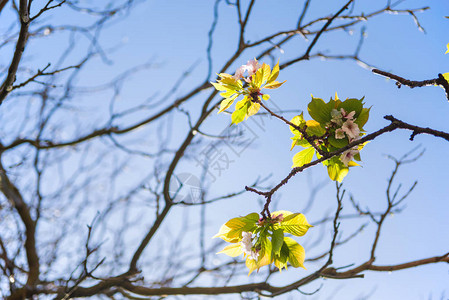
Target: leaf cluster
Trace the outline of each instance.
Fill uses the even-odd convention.
[[[225,247],[222,251],[218,252],[234,257],[240,256],[243,253],[250,275],[254,270],[258,270],[263,266],[273,263],[280,271],[290,265],[296,268],[300,267],[305,268],[303,264],[305,259],[305,251],[303,247],[290,237],[285,235],[288,234],[295,236],[304,236],[312,225],[307,222],[306,218],[303,214],[286,211],[277,211],[272,213],[270,217],[266,219],[260,218],[259,213],[252,213],[242,217],[233,218],[222,225],[219,232],[215,237],[219,237],[232,244]],[[243,240],[243,235],[249,233],[252,238],[250,246],[251,250],[248,254],[248,248]]]
[[[232,124],[237,124],[258,112],[260,108],[260,102],[263,100],[267,100],[271,97],[267,94],[260,93],[262,89],[278,89],[284,82],[280,82],[276,81],[279,74],[279,62],[274,66],[272,70],[268,64],[263,63],[253,75],[243,78],[244,82],[237,76],[224,73],[218,74],[219,78],[216,82],[210,82],[218,91],[221,91],[220,96],[226,99],[221,101],[220,107],[218,113],[221,113],[229,108],[240,95],[244,97],[235,104],[235,110],[232,114]],[[257,60],[253,61],[257,64]]]

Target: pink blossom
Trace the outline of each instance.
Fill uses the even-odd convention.
[[[341,129],[346,133],[350,140],[351,142],[351,140],[359,138],[360,130],[357,124],[353,122],[354,121],[349,119],[347,120],[346,120]]]
[[[348,120],[353,120],[354,114],[355,116],[355,111],[351,111],[350,113],[346,113],[344,109],[342,108],[341,107],[341,112],[343,117]]]
[[[261,66],[256,59],[254,59],[249,61],[248,60],[246,67],[247,72],[248,70],[248,76],[251,76],[255,74],[256,72]]]
[[[243,75],[246,69],[246,67],[247,66],[243,65],[239,67],[236,71],[233,77],[237,80],[243,78]]]
[[[335,138],[337,139],[341,139],[345,138],[344,130],[340,128],[338,128],[337,130],[336,128],[335,134]]]
[[[248,61],[246,65],[243,65],[238,68],[235,73],[233,77],[237,80],[243,78],[246,80],[244,81],[250,82],[250,79],[244,78],[244,76],[245,70],[248,74],[248,78],[249,77],[255,74],[256,72],[261,66],[256,59],[254,59],[249,61]]]
[[[340,160],[345,164],[343,165],[348,166],[348,164],[352,159],[353,161],[354,156],[360,152],[356,149],[352,148],[342,153],[341,157],[340,155]]]

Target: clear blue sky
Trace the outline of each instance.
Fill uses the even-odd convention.
[[[108,56],[110,63],[99,60],[90,66],[82,79],[75,84],[84,88],[107,82],[125,69],[147,62],[155,64],[151,70],[135,75],[124,88],[116,109],[128,107],[154,95],[165,95],[184,71],[196,63],[195,69],[169,98],[167,103],[189,92],[192,86],[206,79],[207,71],[206,49],[208,32],[213,19],[213,1],[179,1],[168,0],[143,2],[123,20],[109,26],[100,39],[105,49],[121,45]],[[399,157],[420,144],[425,153],[417,162],[405,166],[399,171],[397,183],[403,183],[402,192],[417,179],[418,186],[405,203],[406,209],[385,222],[375,262],[380,265],[395,264],[446,253],[449,248],[449,187],[447,178],[449,142],[426,136],[417,136],[413,142],[409,141],[410,131],[398,131],[385,135],[368,144],[362,152],[363,166],[351,169],[344,181],[344,187],[361,205],[377,212],[386,206],[385,189],[393,164],[385,155]],[[293,65],[280,73],[279,79],[288,81],[283,87],[271,93],[273,106],[286,110],[305,110],[311,94],[327,100],[337,92],[340,98],[365,97],[366,106],[372,106],[370,118],[365,128],[369,133],[389,124],[382,116],[389,114],[415,125],[448,131],[449,104],[441,87],[427,87],[413,90],[406,87],[398,89],[394,83],[374,74],[350,60],[326,60],[314,59]],[[352,54],[357,46],[362,26],[366,27],[366,37],[359,55],[362,60],[376,67],[411,79],[420,80],[435,78],[438,73],[449,72],[449,54],[445,56],[449,25],[449,2],[444,0],[426,1],[409,0],[400,4],[397,8],[417,8],[430,5],[432,9],[416,14],[426,33],[419,31],[410,14],[382,14],[354,27],[353,33],[340,31],[323,36],[314,49],[329,55]],[[270,176],[269,183],[276,184],[290,172],[292,157],[298,150],[289,151],[291,134],[287,127],[276,119],[264,118],[264,125],[258,126],[252,119],[247,122],[253,133],[246,132],[253,139],[250,146],[237,155],[224,145],[218,146],[233,160],[221,174],[211,170],[217,178],[210,186],[209,197],[213,197],[240,190],[258,177]],[[437,264],[389,274],[366,272],[365,278],[341,281],[319,280],[301,289],[309,293],[323,284],[320,293],[308,299],[359,299],[373,291],[371,299],[438,299],[444,293],[449,298],[449,277],[447,265]],[[276,208],[299,212],[304,210],[312,186],[322,185],[313,205],[305,214],[311,224],[323,217],[323,211],[332,213],[336,205],[334,183],[328,181],[326,168],[318,166],[297,176],[279,192],[273,204]],[[297,21],[298,12],[303,6],[303,1],[257,1],[246,34],[248,40],[256,40],[268,34],[292,27]],[[233,53],[237,45],[237,25],[234,7],[221,2],[212,51],[213,75]],[[232,200],[218,202],[208,207],[206,235],[212,237],[223,223],[230,218],[261,210],[259,200],[254,194],[246,193]],[[374,228],[371,224],[355,241],[337,250],[335,254],[335,267],[361,262],[367,259]],[[85,110],[77,120],[83,124],[102,124],[108,118],[95,110],[107,112],[110,94],[105,93],[87,94],[78,99]],[[29,45],[35,47],[26,55],[38,68],[53,60],[65,38],[56,37]],[[297,240],[305,247],[307,257],[322,253],[323,247],[308,250],[308,246],[319,236],[328,241],[332,233],[328,227],[315,226],[305,237]],[[322,1],[314,0],[304,21],[333,13],[343,5],[344,1]],[[303,53],[310,42],[298,39],[273,55],[282,63]],[[186,117],[177,111],[169,145],[175,149],[187,134]],[[206,133],[219,134],[230,125],[230,115],[214,115],[200,128]],[[293,269],[274,277],[274,283],[281,284],[293,281],[315,270],[311,264],[308,271]],[[149,172],[145,169],[154,165],[135,162],[130,176],[118,185],[128,186]],[[164,224],[157,238],[162,242],[170,227],[176,226],[185,212],[177,207]],[[386,1],[358,1],[354,10],[369,12],[382,8]],[[182,107],[190,112],[194,121],[198,115],[206,91]],[[175,174],[188,172],[200,177],[202,169],[187,159],[179,164]],[[237,67],[258,54],[261,48],[245,52],[227,71],[232,74]],[[340,228],[344,238],[367,220],[357,222],[342,220]],[[214,139],[198,137],[203,143],[187,150],[188,155],[204,150]],[[55,15],[54,22],[71,23],[89,22],[89,18],[72,20],[67,12],[67,18]],[[198,209],[190,208],[190,226],[196,226]],[[348,198],[345,198],[343,214],[353,212]],[[294,292],[278,299],[297,299],[301,294]],[[128,119],[122,120],[123,124],[130,123],[141,116],[137,113]],[[257,280],[256,275],[237,283],[242,284]],[[149,130],[132,137],[144,140]],[[198,243],[193,236],[182,247]],[[81,38],[74,51],[81,51],[83,44]],[[144,147],[152,144],[152,139],[141,143]],[[216,260],[225,261],[226,257],[217,255]],[[286,113],[288,120],[296,114]]]

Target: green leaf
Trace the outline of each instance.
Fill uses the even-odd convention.
[[[259,256],[257,260],[255,260],[250,257],[249,256],[246,260],[246,266],[248,267],[249,271],[249,276],[255,269],[259,270],[262,266],[269,265],[272,261],[271,255],[272,251],[272,246],[271,242],[267,237],[266,235],[261,235],[259,238],[261,248],[259,252]]]
[[[262,70],[263,68],[263,76],[262,83],[266,82],[270,76],[271,74],[270,66],[264,63],[263,64],[261,68]]]
[[[250,106],[248,110],[247,115],[249,117],[256,114],[260,109],[261,105],[259,103],[251,102]]]
[[[301,113],[301,114],[294,117],[290,120],[291,123],[302,128],[306,123],[303,116],[303,113]],[[295,135],[299,133],[299,131],[293,127],[291,126],[289,126],[290,131]]]
[[[307,127],[306,132],[309,136],[315,136],[319,137],[325,134],[326,132],[326,131],[321,125],[321,124],[314,120],[308,120],[306,123]]]
[[[219,83],[226,88],[230,90],[234,90],[237,91],[241,89],[242,89],[243,86],[241,81],[236,79],[235,78],[231,76],[232,77],[226,77],[220,80]]]
[[[333,146],[337,148],[341,148],[347,145],[348,144],[348,140],[347,137],[346,137],[342,139],[337,139],[335,138],[335,134],[331,134],[328,139],[329,143]]]
[[[341,182],[343,179],[347,174],[349,170],[349,168],[344,166],[342,163],[329,163],[328,168],[328,174],[331,180]]]
[[[250,223],[256,223],[259,219],[259,214],[257,213],[251,213],[243,217],[240,217],[245,221],[243,222]]]
[[[249,106],[251,103],[250,99],[246,97],[245,98],[236,103],[236,109],[232,114],[232,122],[233,124],[237,124],[241,122],[245,119],[245,117],[247,114]]]
[[[236,98],[239,96],[237,94],[229,98],[223,100],[220,104],[220,108],[218,112],[219,113],[223,112],[225,110],[231,106]]]
[[[363,108],[363,102],[362,104],[363,97],[361,100],[353,98],[349,98],[351,99],[347,99],[340,104],[339,107],[344,109],[346,113],[351,113],[349,112],[355,111],[355,115],[354,118],[358,118]]]
[[[296,236],[302,236],[306,234],[308,230],[308,229],[312,227],[307,221],[306,217],[302,214],[300,214],[296,213],[284,218],[284,219],[283,223],[282,221],[280,227],[281,228],[286,232]]]
[[[278,216],[282,214],[284,219],[288,216],[293,215],[293,213],[289,211],[284,210],[280,210],[278,211],[272,212],[271,214],[271,218],[276,218]]]
[[[294,240],[288,237],[284,237],[284,242],[287,246],[289,251],[288,258],[289,261],[292,266],[296,268],[301,267],[305,269],[305,268],[303,264],[305,259],[305,249]]]
[[[236,92],[232,90],[227,90],[224,92],[220,93],[220,96],[224,98],[228,98],[235,94]]]
[[[225,254],[231,257],[236,257],[244,253],[240,244],[241,243],[235,243],[225,247],[222,251],[216,253],[219,254]]]
[[[213,238],[219,237],[228,242],[235,243],[241,239],[241,234],[243,231],[248,232],[252,232],[257,227],[256,224],[260,216],[256,213],[251,213],[246,216],[242,217],[233,218],[228,221],[223,225],[221,227],[219,231]]]
[[[355,119],[355,123],[360,127],[358,128],[362,129],[364,125],[365,125],[369,118],[369,114],[371,107],[369,108],[363,108],[360,114],[356,120]]]
[[[257,261],[249,257],[246,260],[246,266],[249,270],[248,276],[255,270],[257,269],[258,270],[262,267],[271,263],[271,255],[267,253],[264,253],[263,257],[261,253]]]
[[[315,150],[312,146],[301,151],[294,155],[293,160],[292,158],[293,162],[292,168],[296,167],[300,167],[308,163],[310,163],[315,153]]]
[[[263,88],[270,89],[276,89],[283,85],[286,81],[286,80],[282,82],[274,81],[265,85]]]
[[[307,147],[311,147],[311,146],[307,140],[302,137],[302,135],[297,135],[291,138],[294,141],[292,142],[291,151],[294,147],[295,146]]]
[[[210,82],[215,88],[216,90],[221,91],[227,91],[227,88],[220,84],[221,83]]]
[[[261,87],[263,80],[264,74],[263,76],[263,71],[264,71],[262,67],[260,67],[256,72],[253,78],[252,83],[252,84],[254,87],[259,89]]]
[[[311,101],[308,105],[308,111],[310,116],[316,121],[324,125],[331,121],[331,112],[333,108],[332,105],[328,105],[321,99],[312,97]]]
[[[274,66],[270,76],[267,81],[267,83],[271,83],[275,81],[277,78],[279,74],[279,60],[275,66]]]
[[[266,234],[262,234],[259,238],[261,248],[260,253],[262,255],[267,254],[271,259],[272,247],[272,242],[268,239],[268,235]]]
[[[286,243],[283,242],[280,253],[280,255],[275,257],[274,265],[281,271],[283,267],[287,269],[287,265],[289,254],[289,249]]]
[[[240,240],[240,236],[238,230],[233,229],[225,225],[222,225],[219,231],[213,238],[221,237],[224,241],[232,243],[236,243]]]
[[[280,228],[273,231],[272,240],[272,249],[274,254],[276,255],[280,255],[281,248],[283,244],[284,240],[284,234],[283,229]]]

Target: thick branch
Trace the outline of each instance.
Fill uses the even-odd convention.
[[[0,162],[0,190],[14,207],[19,215],[25,228],[26,239],[25,242],[25,248],[29,270],[28,271],[28,278],[26,283],[29,288],[34,285],[38,279],[39,275],[39,259],[36,248],[35,234],[36,230],[36,224],[30,214],[30,209],[24,201],[19,191],[9,179],[2,164]]]
[[[11,91],[15,80],[17,71],[27,42],[28,36],[28,30],[30,21],[29,18],[27,4],[27,0],[20,0],[19,15],[20,19],[21,27],[18,39],[13,57],[6,77],[0,88],[0,105]]]

